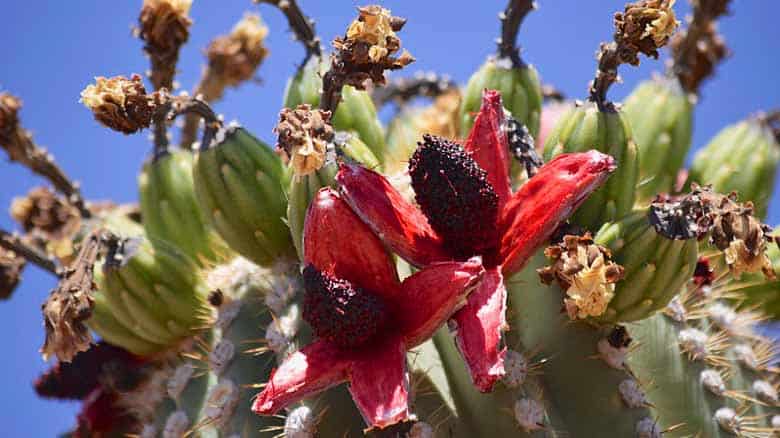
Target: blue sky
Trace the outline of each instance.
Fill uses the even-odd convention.
[[[124,136],[100,127],[78,102],[79,91],[97,75],[143,73],[148,67],[139,42],[130,35],[142,0],[109,1],[87,0],[64,2],[30,0],[4,3],[0,31],[0,88],[22,97],[25,105],[21,116],[39,144],[47,146],[70,175],[82,182],[84,194],[91,199],[136,200],[136,174],[150,147],[146,135]],[[717,77],[704,84],[701,103],[696,108],[694,147],[704,145],[720,128],[758,110],[780,107],[780,88],[776,83],[780,34],[775,18],[780,15],[780,1],[735,2],[734,14],[722,20],[721,30],[735,54],[718,69]],[[272,53],[259,72],[263,82],[231,90],[215,108],[229,120],[237,119],[268,143],[274,143],[271,131],[281,104],[285,82],[304,52],[292,41],[282,14],[268,6],[254,7],[249,0],[195,0],[192,11],[194,23],[189,44],[182,50],[178,79],[182,87],[190,90],[198,79],[203,61],[202,50],[213,36],[227,32],[246,10],[259,10],[272,31],[268,42]],[[1,420],[6,436],[48,437],[67,430],[74,421],[76,404],[38,400],[30,383],[45,366],[37,351],[43,338],[39,306],[54,283],[53,279],[35,268],[27,268],[24,282],[10,302],[0,303],[0,332],[6,333],[5,354],[0,362]],[[497,14],[505,5],[504,1],[455,2],[451,0],[395,1],[381,3],[409,21],[401,35],[405,46],[418,60],[408,71],[426,70],[446,73],[463,83],[494,49],[494,40],[499,34]],[[538,1],[540,8],[527,18],[519,37],[526,61],[535,64],[544,80],[573,97],[583,98],[595,68],[594,55],[600,41],[611,38],[611,14],[622,6],[624,1]],[[316,19],[318,32],[326,42],[344,30],[359,3],[345,0],[300,0],[305,11]],[[7,206],[13,197],[40,183],[25,169],[0,160],[0,205]],[[609,95],[616,101],[625,97],[637,82],[662,69],[663,63],[644,59],[640,69],[621,68],[625,83],[614,86]],[[768,223],[780,223],[780,204],[774,196]],[[8,215],[1,214],[0,225],[6,229],[14,227]],[[682,0],[675,7],[681,17],[688,11],[687,4]]]

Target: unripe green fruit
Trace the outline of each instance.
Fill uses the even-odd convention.
[[[193,179],[193,154],[183,150],[176,150],[146,163],[138,179],[140,206],[144,228],[148,237],[154,246],[158,240],[168,241],[196,262],[215,262],[227,254],[227,246],[211,227],[197,203]]]
[[[267,266],[279,258],[291,256],[294,250],[284,218],[286,214],[287,202],[283,188],[288,181],[279,156],[243,128],[235,127],[226,130],[213,146],[196,154],[193,174],[198,202],[216,230],[232,249],[257,264]]]
[[[332,117],[332,123],[334,128],[339,131],[354,131],[371,150],[376,158],[382,159],[385,147],[383,128],[377,116],[377,111],[369,94],[365,91],[358,90],[350,86],[344,86],[342,90],[342,99]],[[293,108],[301,104],[309,104],[315,107],[320,103],[322,84],[322,76],[327,70],[330,64],[317,57],[312,57],[307,63],[287,84],[284,100],[284,107]]]
[[[633,137],[637,145],[639,156],[639,183],[637,187],[637,202],[648,203],[659,193],[670,193],[674,188],[678,172],[683,166],[692,138],[693,101],[682,89],[676,79],[657,78],[640,83],[624,102],[623,111],[632,128]]]
[[[695,155],[688,178],[688,183],[711,184],[716,192],[725,193],[736,191],[741,201],[753,201],[756,216],[762,218],[766,216],[768,203],[773,189],[777,167],[780,160],[780,145],[769,127],[758,117],[747,119],[722,129],[710,142]]]
[[[501,93],[503,104],[513,117],[527,127],[534,138],[538,135],[541,115],[542,97],[541,85],[535,68],[529,64],[518,68],[513,68],[509,59],[494,59],[490,58],[470,77],[465,90],[460,113],[461,121],[461,135],[465,137],[471,129],[474,121],[474,116],[479,110],[481,104],[482,94],[485,89],[497,90]]]
[[[599,319],[609,322],[625,322],[641,320],[650,316],[666,306],[692,276],[698,259],[698,245],[695,239],[681,240],[671,239],[659,234],[648,221],[646,210],[632,214],[618,221],[605,224],[595,236],[594,242],[607,247],[612,251],[613,261],[624,267],[624,276],[616,285],[614,295],[606,311]]]
[[[114,252],[109,251],[101,266],[95,267],[95,281],[97,285],[93,313],[88,323],[101,337],[138,355],[148,355],[174,346],[203,327],[209,311],[206,302],[207,288],[203,281],[199,267],[196,263],[169,243],[161,240],[154,245],[144,236],[142,230],[128,221],[112,217],[104,223],[107,229],[120,237],[120,245]]]
[[[584,102],[573,107],[560,117],[556,126],[547,138],[544,149],[544,157],[546,161],[561,153],[581,152],[594,149],[613,156],[618,164],[617,170],[600,189],[594,192],[572,217],[573,222],[593,231],[598,230],[603,223],[615,220],[628,214],[633,208],[638,177],[638,168],[637,147],[632,138],[631,130],[625,116],[618,110],[600,110],[594,102]]]

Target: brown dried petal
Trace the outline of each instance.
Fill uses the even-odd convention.
[[[234,28],[230,35],[217,37],[207,48],[207,56],[209,63],[210,74],[218,81],[226,86],[236,86],[245,81],[252,79],[257,69],[269,52],[263,44],[269,30],[262,22],[258,14],[247,14]]]
[[[12,251],[0,248],[0,299],[8,299],[21,279],[21,275],[26,263],[25,259],[19,256]]]
[[[123,76],[118,76],[110,78],[96,77],[96,83],[88,86],[81,92],[80,102],[93,112],[95,119],[111,129],[128,134],[134,133],[150,125],[156,107],[160,102],[161,97],[156,94],[148,95],[139,75],[134,75],[129,79]]]
[[[12,141],[11,140],[19,126],[18,112],[21,107],[22,103],[18,98],[7,93],[0,93],[0,147],[7,148]]]
[[[189,39],[189,27],[192,22],[188,15],[192,0],[145,0],[139,17],[138,37],[146,43],[144,49],[151,58],[152,68],[151,80],[156,90],[165,87],[171,89],[180,47]]]
[[[332,142],[334,135],[334,131],[330,123],[331,112],[319,110],[313,110],[309,104],[303,104],[294,109],[284,109],[280,112],[279,121],[274,131],[278,136],[277,148],[284,152],[290,161],[296,175],[306,175],[315,171],[321,167],[325,161],[328,143]]]
[[[614,23],[616,29],[615,40],[622,50],[621,59],[633,65],[639,65],[639,60],[637,54],[641,53],[654,58],[658,57],[658,49],[664,46],[679,25],[672,7],[676,0],[644,0],[626,5],[624,12],[615,14]]]
[[[70,237],[78,230],[80,223],[80,216],[78,210],[58,196],[52,191],[45,187],[35,187],[26,196],[15,198],[12,202],[10,211],[11,215],[21,226],[28,233],[35,231],[47,239],[59,239]]]
[[[55,355],[60,361],[70,362],[77,352],[88,350],[93,338],[84,322],[91,316],[94,301],[93,294],[96,288],[93,275],[95,262],[101,247],[101,234],[99,230],[91,233],[84,241],[76,261],[65,271],[57,287],[51,291],[49,296],[42,306],[46,338],[41,352],[45,360],[51,355]]]

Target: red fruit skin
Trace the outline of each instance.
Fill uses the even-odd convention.
[[[346,357],[338,347],[328,341],[320,340],[308,345],[300,350],[287,357],[278,368],[272,374],[264,389],[255,400],[252,406],[254,412],[263,415],[271,415],[275,414],[285,407],[306,397],[320,392],[347,380],[352,358]]]
[[[560,224],[569,217],[584,200],[603,183],[616,168],[615,160],[610,156],[594,150],[582,153],[561,154],[540,168],[539,172],[527,182],[515,193],[502,212],[499,226],[502,230],[501,255],[504,275],[510,275],[521,270],[530,257],[553,233]]]
[[[469,152],[482,169],[488,172],[487,178],[494,189],[499,198],[499,211],[507,203],[511,196],[510,173],[510,165],[508,141],[506,134],[503,128],[505,121],[503,106],[500,94],[497,90],[485,90],[483,94],[481,108],[475,119],[474,124],[464,145],[464,149]]]
[[[467,304],[453,316],[451,327],[455,329],[456,344],[466,364],[474,384],[480,392],[491,392],[495,382],[504,375],[504,363],[505,349],[501,344],[502,333],[507,327],[505,316],[507,294],[500,268],[496,267],[487,270],[482,280],[474,291],[468,297]]]
[[[441,237],[432,229],[423,213],[414,205],[406,201],[402,196],[382,175],[357,165],[342,164],[336,178],[340,185],[341,192],[345,200],[357,214],[386,244],[403,258],[419,268],[433,262],[451,260],[449,254],[443,249]]]
[[[397,326],[403,336],[407,348],[413,348],[431,337],[437,329],[459,309],[466,303],[467,296],[477,287],[485,272],[478,257],[465,262],[446,262],[434,263],[404,280],[402,288],[402,295],[397,304]]]
[[[381,241],[371,230],[350,208],[337,192],[329,188],[323,188],[318,192],[307,213],[304,226],[304,259],[307,264],[312,264],[318,270],[329,274],[333,277],[346,280],[358,287],[378,295],[386,301],[391,301],[399,293],[400,285],[395,266]]]
[[[406,351],[402,339],[396,338],[387,340],[385,344],[380,346],[374,354],[368,355],[354,361],[351,368],[351,372],[349,390],[366,423],[373,428],[381,429],[406,420],[410,419],[409,402],[409,383],[406,358]]]

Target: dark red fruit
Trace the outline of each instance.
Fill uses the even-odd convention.
[[[329,341],[341,347],[348,348],[356,347],[364,344],[374,336],[384,324],[386,317],[386,309],[380,298],[360,288],[355,287],[348,281],[335,278],[325,273],[319,271],[312,265],[307,265],[303,272],[304,285],[306,292],[304,300],[303,317],[311,326],[316,336]]]
[[[459,144],[431,135],[424,135],[409,163],[409,171],[417,202],[434,230],[442,236],[448,249],[457,257],[466,257],[483,253],[497,245],[498,235],[496,224],[498,212],[498,196],[487,178],[487,174]]]

